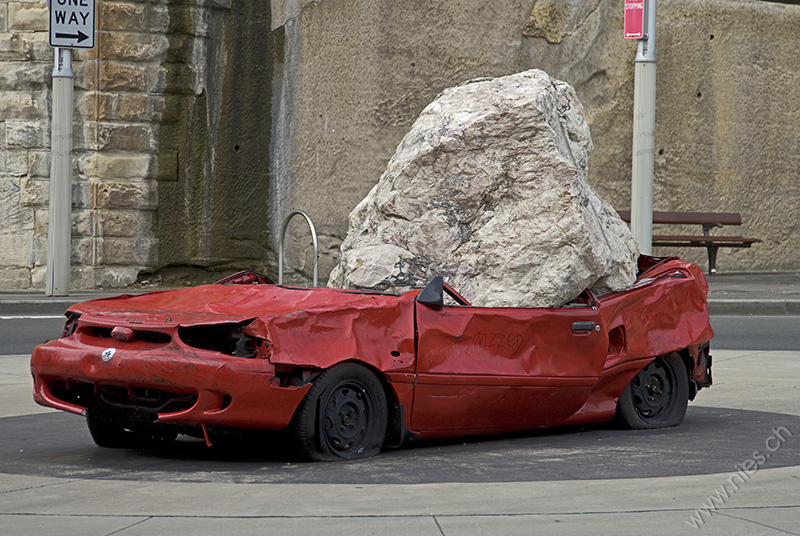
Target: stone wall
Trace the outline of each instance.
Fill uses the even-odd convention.
[[[198,95],[203,95],[214,70],[207,69],[210,26],[230,5],[232,0],[140,1],[98,1],[96,8],[97,32],[95,49],[74,52],[73,206],[71,287],[76,288],[123,286],[132,283],[140,272],[155,269],[174,259],[174,244],[156,234],[159,208],[175,209],[175,203],[159,203],[159,183],[176,184],[179,176],[179,156],[173,126],[188,127],[182,119]],[[48,201],[51,73],[53,65],[53,50],[47,44],[47,8],[41,1],[0,1],[0,97],[4,109],[0,120],[0,212],[3,218],[0,247],[5,254],[0,263],[0,288],[42,288],[46,267]],[[191,130],[182,132],[181,139],[193,140]],[[176,254],[185,263],[185,252]],[[183,236],[189,222],[183,220]]]
[[[39,2],[1,2],[0,7],[0,249],[2,256],[0,263],[0,287],[13,288],[30,286],[32,279],[32,269],[45,263],[46,243],[41,238],[46,236],[47,226],[46,215],[40,210],[48,188],[46,180],[49,175],[49,112],[50,102],[47,87],[52,69],[53,55],[47,44],[47,35],[40,31],[46,28],[46,7]]]
[[[73,207],[71,287],[117,286],[132,282],[141,268],[157,265],[157,241],[152,231],[158,193],[153,182],[158,144],[158,121],[164,109],[164,70],[161,66],[167,46],[166,25],[168,20],[166,4],[127,2],[97,2],[96,48],[74,51],[73,174],[72,203]],[[4,256],[0,270],[0,285],[13,288],[42,287],[45,274],[47,241],[51,76],[54,54],[47,42],[47,7],[43,2],[10,1],[0,4],[0,10],[6,13],[0,59],[0,90],[3,96],[4,164],[0,171],[3,194],[0,204],[4,212],[12,211],[0,234],[3,252],[18,253]],[[25,247],[6,247],[9,240]]]
[[[162,64],[168,44],[165,32],[169,20],[166,6],[161,3],[97,2],[96,48],[75,53],[75,95],[74,156],[76,168],[73,178],[72,285],[76,287],[119,286],[133,281],[141,268],[155,265],[158,261],[153,225],[154,212],[158,204],[158,192],[154,180],[158,147],[158,121],[164,110],[165,73]]]
[[[104,0],[97,3],[97,48],[75,54],[72,287],[123,286],[143,273],[184,265],[224,270],[250,265],[275,273],[277,242],[282,218],[293,208],[309,211],[321,234],[321,282],[334,265],[349,213],[377,181],[398,144],[420,111],[442,90],[474,77],[500,76],[537,67],[574,86],[586,110],[595,144],[588,181],[619,209],[629,207],[634,42],[622,40],[622,5],[598,0],[456,0],[447,2],[366,0]],[[800,141],[800,58],[795,55],[800,8],[792,5],[732,0],[659,0],[655,209],[741,211],[745,225],[733,232],[766,240],[749,250],[722,250],[719,259],[720,270],[799,270],[800,183],[795,179]],[[0,0],[0,269],[0,288],[43,288],[46,257],[52,51],[47,43],[47,10],[42,0]],[[288,272],[297,281],[310,278],[312,259],[307,229],[299,218],[290,228]],[[676,253],[706,266],[703,251],[672,249],[656,253]]]

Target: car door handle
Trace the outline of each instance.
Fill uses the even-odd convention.
[[[578,332],[591,331],[595,330],[596,324],[592,321],[579,321],[577,322],[573,322],[571,328],[571,332]]]

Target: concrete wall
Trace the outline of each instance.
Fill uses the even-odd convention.
[[[307,209],[334,244],[345,231],[347,214],[376,182],[395,147],[422,108],[442,89],[474,77],[501,75],[536,67],[573,85],[586,108],[595,146],[590,162],[590,183],[618,208],[629,208],[634,42],[622,40],[622,7],[616,3],[597,0],[499,0],[495,2],[455,1],[448,2],[335,0],[311,3],[273,2],[273,12],[292,13],[286,20],[286,86],[292,89],[281,95],[283,120],[293,126],[275,136],[279,165],[273,166],[286,187],[279,192],[279,205]],[[800,245],[797,164],[800,135],[800,59],[796,55],[800,9],[796,6],[763,2],[660,0],[658,4],[658,53],[655,185],[656,210],[740,211],[745,225],[721,232],[762,238],[764,242],[748,250],[721,250],[719,270],[798,270],[800,262],[794,252]],[[705,250],[659,249],[656,254],[678,254],[706,266]],[[308,256],[294,258],[295,266],[308,266]],[[694,227],[661,231],[699,232]]]
[[[293,208],[309,211],[320,231],[322,280],[331,269],[351,211],[377,181],[393,151],[418,114],[442,89],[476,77],[504,75],[536,67],[573,85],[586,108],[596,148],[590,160],[590,183],[620,209],[629,207],[634,42],[622,40],[622,4],[597,0],[450,0],[446,2],[369,0],[152,0],[98,1],[98,48],[76,53],[72,288],[127,285],[142,274],[184,265],[223,270],[249,265],[274,273],[281,220]],[[728,232],[765,239],[750,250],[722,250],[718,263],[721,270],[800,270],[795,250],[800,246],[800,183],[796,178],[800,138],[800,59],[797,55],[800,7],[766,2],[659,0],[655,209],[741,211],[745,226]],[[42,288],[46,253],[52,51],[47,44],[47,12],[41,1],[0,0],[0,260],[0,288]],[[289,280],[310,279],[312,259],[307,229],[299,219],[292,224],[288,244]],[[673,249],[656,253],[676,253],[706,266],[703,251]]]
[[[187,2],[170,5],[169,52],[176,75],[169,79],[166,90],[171,96],[160,125],[160,154],[170,160],[171,177],[162,177],[159,183],[159,197],[155,233],[159,240],[159,267],[185,265],[225,270],[246,266],[265,269],[270,258],[268,217],[270,174],[271,96],[276,50],[280,50],[280,32],[271,32],[269,9],[264,2],[256,0],[230,0],[224,9],[208,9],[203,13],[203,35],[191,35],[196,9]],[[192,65],[193,81],[179,75]]]

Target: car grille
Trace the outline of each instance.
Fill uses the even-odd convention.
[[[146,387],[124,387],[102,384],[95,385],[85,382],[54,380],[49,383],[49,390],[54,397],[69,403],[92,409],[107,409],[111,408],[128,409],[146,413],[169,413],[187,410],[194,406],[198,398],[197,393],[178,393],[165,390]]]
[[[160,413],[165,413],[181,411],[191,408],[197,402],[198,394],[181,394],[159,389],[140,387],[121,387],[109,385],[99,385],[97,390],[98,397],[107,405],[121,407],[127,407]]]
[[[150,329],[137,329],[129,324],[124,324],[117,326],[82,325],[78,327],[78,334],[88,344],[96,346],[111,345],[115,347],[126,344],[137,344],[139,348],[154,349],[169,345],[173,341],[173,337],[190,347],[217,352],[236,357],[252,359],[257,358],[269,358],[269,340],[245,333],[245,328],[253,319],[242,322],[187,326],[179,326],[173,331],[161,331]],[[114,342],[105,340],[111,338]]]

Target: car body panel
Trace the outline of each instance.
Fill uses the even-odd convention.
[[[273,350],[271,361],[278,364],[304,365],[327,368],[341,361],[352,360],[367,363],[381,371],[413,371],[415,358],[414,303],[415,292],[400,297],[381,295],[364,295],[351,302],[341,302],[332,307],[329,303],[323,307],[302,309],[286,314],[259,318],[249,326],[251,332],[263,335],[271,341]],[[331,292],[331,297],[339,296]]]
[[[708,287],[704,276],[696,265],[675,259],[669,259],[653,266],[630,288],[599,298],[599,307],[609,332],[618,327],[624,328],[625,352],[609,357],[605,368],[610,368],[632,355],[642,357],[663,355],[711,339],[714,333],[709,323],[706,299]]]
[[[528,429],[554,425],[569,417],[583,404],[597,380],[604,364],[607,345],[602,333],[593,330],[576,332],[571,329],[575,322],[587,321],[594,325],[600,318],[592,308],[552,310],[513,308],[444,307],[442,311],[420,306],[417,312],[419,343],[417,363],[418,380],[412,415],[412,428],[428,435],[436,435],[435,431],[498,430]]]

